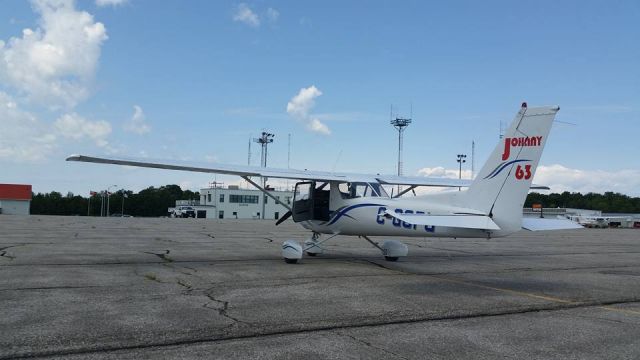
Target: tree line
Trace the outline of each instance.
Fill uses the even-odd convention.
[[[184,191],[177,185],[167,185],[156,188],[150,187],[135,193],[129,190],[119,190],[111,193],[109,200],[110,214],[122,213],[138,217],[155,217],[167,215],[167,208],[175,206],[176,200],[198,200],[200,197],[199,193],[188,190]],[[74,194],[70,192],[65,195],[55,192],[33,194],[31,204],[31,214],[38,215],[58,215],[101,216],[102,197],[99,193],[86,197]]]
[[[542,194],[533,192],[528,195],[525,203],[525,207],[530,207],[534,204],[540,204],[544,207],[553,208],[559,207],[562,208],[575,208],[596,210],[600,210],[605,213],[640,213],[640,197],[631,197],[620,193],[606,192],[604,194],[592,193],[583,194],[575,192],[569,192],[546,194]]]
[[[199,200],[199,193],[188,190],[184,191],[177,185],[167,185],[156,188],[150,187],[135,193],[129,190],[119,190],[110,195],[110,213],[122,213],[122,202],[124,199],[124,213],[138,217],[155,217],[167,215],[167,208],[175,206],[175,200]],[[631,197],[620,193],[606,192],[604,194],[590,193],[585,194],[565,192],[561,193],[543,194],[532,192],[527,197],[524,207],[530,207],[534,204],[540,204],[544,207],[554,208],[561,207],[601,210],[606,213],[640,213],[640,197]],[[31,205],[31,214],[54,215],[75,215],[86,216],[89,212],[91,216],[100,216],[101,198],[100,194],[85,197],[71,193],[64,195],[58,192],[33,194]]]

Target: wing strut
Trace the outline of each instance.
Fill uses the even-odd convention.
[[[262,192],[266,195],[272,198],[276,203],[280,204],[286,208],[291,212],[292,211],[291,207],[281,201],[276,197],[263,188],[259,185],[253,181],[247,176],[242,176],[242,178],[251,184]]]
[[[392,197],[394,198],[397,198],[401,196],[410,191],[414,190],[417,186],[418,185],[413,185],[405,189],[396,195]]]

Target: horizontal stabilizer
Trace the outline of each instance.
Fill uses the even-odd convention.
[[[530,218],[524,217],[522,220],[522,228],[532,231],[556,230],[571,229],[579,229],[584,227],[573,221],[566,219],[558,219],[536,218]]]
[[[497,224],[490,218],[484,215],[437,215],[415,214],[400,214],[387,210],[386,209],[385,213],[402,221],[414,225],[421,225],[438,226],[460,228],[492,230],[500,230]]]

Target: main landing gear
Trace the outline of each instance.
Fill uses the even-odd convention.
[[[282,248],[282,254],[286,263],[291,264],[297,263],[302,257],[304,253],[310,256],[316,256],[323,253],[324,249],[320,245],[338,235],[337,233],[319,242],[320,233],[313,232],[312,236],[304,242],[304,247],[294,240],[288,240],[283,243]],[[408,247],[402,242],[395,240],[384,240],[381,245],[373,241],[368,236],[359,236],[364,239],[380,250],[387,261],[396,261],[401,257],[406,257],[408,253]]]

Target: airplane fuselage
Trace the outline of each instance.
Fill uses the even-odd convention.
[[[458,237],[481,238],[505,236],[513,232],[495,231],[489,231],[477,229],[450,228],[452,227],[410,224],[385,214],[386,210],[400,214],[434,214],[445,213],[450,210],[446,206],[430,205],[428,196],[409,198],[368,197],[341,200],[340,205],[330,212],[330,217],[329,221],[311,220],[299,222],[303,227],[318,233],[329,234],[379,236],[428,237]]]

